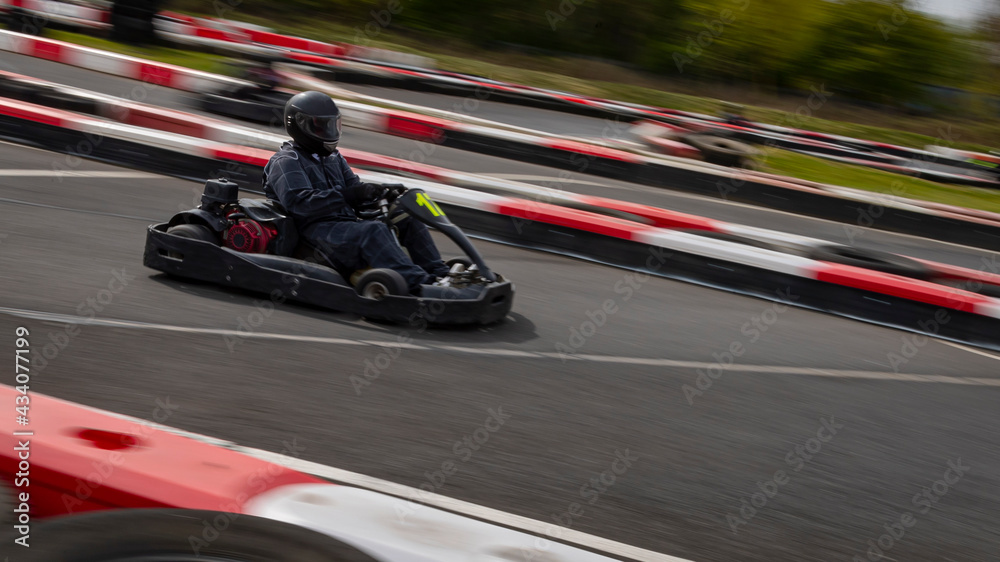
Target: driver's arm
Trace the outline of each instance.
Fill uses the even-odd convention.
[[[342,154],[338,153],[335,155],[342,174],[345,179],[347,189],[351,189],[355,188],[362,183],[359,177],[353,171]]]

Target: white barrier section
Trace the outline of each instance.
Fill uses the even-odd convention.
[[[549,562],[609,562],[615,559],[553,541],[546,537],[538,537],[454,514],[428,506],[356,488],[321,484],[306,484],[280,487],[255,497],[246,506],[247,513],[305,527],[341,540],[358,548],[385,562],[494,562],[530,560]]]
[[[742,264],[805,278],[815,278],[816,265],[820,262],[803,257],[780,252],[746,246],[744,244],[713,239],[689,233],[658,229],[637,232],[635,240],[642,243],[730,262]]]
[[[991,302],[981,303],[976,304],[975,309],[975,313],[994,318],[1000,318],[1000,299],[995,298],[991,298]]]

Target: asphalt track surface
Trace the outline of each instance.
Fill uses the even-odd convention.
[[[158,398],[177,406],[166,424],[278,453],[294,438],[302,458],[415,487],[430,481],[438,493],[549,522],[576,501],[584,506],[583,516],[561,522],[573,529],[697,561],[852,560],[906,513],[916,518],[885,554],[895,560],[996,561],[1000,532],[1000,451],[995,446],[1000,358],[893,330],[669,280],[632,278],[625,270],[479,241],[486,259],[518,285],[512,317],[500,325],[470,330],[413,330],[285,303],[273,308],[260,296],[175,280],[141,266],[144,226],[192,205],[200,185],[85,161],[78,176],[45,177],[62,155],[0,143],[0,332],[28,325],[34,348],[64,343],[52,360],[35,365],[32,390],[149,420]],[[483,427],[491,409],[509,417],[475,451],[460,442]],[[970,467],[956,480],[921,500],[921,492],[946,476],[949,461]],[[774,494],[739,523],[741,500],[752,501],[760,483]],[[719,377],[689,402],[682,389],[710,370]],[[608,299],[617,307],[593,331],[585,324]],[[66,336],[66,326],[91,316],[103,321]],[[458,473],[444,479],[434,474],[446,460],[458,464]],[[633,459],[623,473],[613,474],[616,451]],[[556,345],[575,346],[578,357],[562,361]],[[731,367],[724,353],[738,343],[745,350]],[[351,383],[368,369],[368,385]],[[824,420],[836,424],[836,435],[823,430]],[[891,353],[910,358],[891,367]],[[780,485],[766,483],[781,469]]]
[[[630,201],[721,220],[844,243],[982,270],[995,259],[995,254],[987,251],[867,228],[866,217],[859,217],[858,224],[839,223],[626,182],[605,179],[576,171],[563,171],[361,130],[347,128],[344,133],[342,146],[463,171],[507,177],[552,188]],[[194,95],[29,57],[4,53],[1,69],[137,101],[197,113],[193,107]],[[626,129],[609,121],[486,101],[466,114],[494,119],[505,116],[508,123],[532,122],[569,131],[587,129],[600,134],[624,135]],[[381,88],[351,87],[374,95],[392,93],[395,99],[450,109],[465,98],[432,95]],[[874,208],[870,211],[877,217],[879,209]]]

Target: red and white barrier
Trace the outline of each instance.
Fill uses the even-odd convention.
[[[141,81],[153,85],[194,92],[210,91],[245,83],[241,81],[222,76],[164,63],[160,63],[86,47],[70,43],[27,35],[4,30],[0,30],[0,51],[6,51],[53,61],[94,71]]]
[[[16,425],[14,415],[4,417],[0,422],[0,476],[8,482],[14,482],[22,459],[29,463],[28,486],[17,486],[19,492],[28,492],[32,517],[46,517],[112,508],[177,507],[242,513],[250,498],[272,489],[292,484],[321,484],[324,480],[159,429],[155,424],[124,419],[30,391],[29,421],[23,426]],[[165,420],[177,412],[169,397],[149,401],[151,418]],[[20,391],[0,384],[0,401],[13,405]],[[27,443],[27,459],[20,458],[16,446]]]
[[[431,181],[417,184],[442,201],[491,213],[564,226],[605,236],[638,241],[670,249],[711,257],[813,279],[845,285],[934,304],[947,300],[957,309],[992,316],[1000,313],[1000,300],[925,281],[919,281],[847,266],[833,265],[782,252],[748,247],[741,243],[710,239],[676,230],[700,230],[745,236],[799,249],[828,244],[826,241],[737,225],[643,205],[575,194],[463,173],[379,155],[344,149],[343,154],[354,166],[419,174]],[[274,151],[230,145],[132,126],[108,123],[98,119],[6,99],[0,106],[0,113],[88,133],[115,136],[205,158],[235,161],[261,167],[265,165]],[[939,270],[943,278],[972,280],[1000,286],[1000,276],[984,275],[973,270],[926,261],[931,270]],[[630,213],[647,219],[651,224],[644,224],[566,207],[559,204],[566,205],[580,204]],[[507,197],[472,191],[466,187],[506,191],[519,198]],[[201,119],[190,115],[189,121]]]
[[[78,26],[94,28],[105,28],[109,26],[110,12],[106,10],[64,2],[49,0],[0,0],[0,12],[13,8],[17,8],[36,18],[35,24],[40,28],[48,21]]]
[[[183,407],[168,396],[149,399],[150,416],[155,422],[110,413],[33,392],[0,385],[0,402],[14,405],[17,398],[27,396],[25,425],[17,425],[14,414],[0,419],[0,478],[17,492],[15,507],[24,504],[27,528],[39,519],[97,510],[151,508],[181,508],[254,515],[306,527],[346,542],[386,562],[458,562],[495,552],[533,552],[539,544],[537,536],[437,509],[431,506],[362,489],[342,486],[262,458],[239,446],[161,425],[173,416],[183,416]],[[636,553],[635,559],[656,562],[686,562],[675,558],[561,528],[564,539],[578,538],[581,544],[598,543],[617,553]],[[539,553],[582,562],[611,562],[613,558],[547,539]],[[304,448],[291,441],[277,461],[295,460]],[[422,492],[420,500],[438,496]]]

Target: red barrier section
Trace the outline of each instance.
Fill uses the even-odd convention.
[[[118,121],[131,125],[165,131],[200,138],[208,138],[208,128],[204,122],[195,120],[192,115],[160,108],[156,108],[134,105],[119,106],[125,110],[121,113],[116,112],[114,116]]]
[[[450,170],[391,157],[349,149],[340,149],[339,151],[352,166],[379,168],[390,170],[411,172],[432,180],[448,183]]]
[[[496,212],[503,215],[568,227],[597,234],[630,240],[636,239],[636,234],[650,227],[633,222],[599,215],[590,212],[582,211],[526,200],[509,199],[497,204]]]
[[[280,486],[301,483],[325,483],[319,479],[216,446],[156,429],[149,424],[118,417],[29,391],[28,425],[15,425],[14,398],[24,395],[14,388],[0,385],[0,403],[10,405],[11,415],[0,418],[0,476],[9,482],[26,477],[16,491],[28,493],[32,516],[44,517],[105,508],[173,507],[240,512],[249,498]],[[164,421],[182,409],[167,397],[149,400],[149,416]],[[33,435],[12,435],[18,431],[31,431]],[[27,476],[14,476],[26,472]]]
[[[903,298],[955,310],[976,313],[976,305],[993,303],[992,299],[970,292],[931,283],[851,266],[823,262],[817,269],[815,277],[817,280]]]
[[[246,147],[239,147],[231,145],[220,145],[211,149],[210,154],[206,157],[218,159],[235,161],[261,167],[265,166],[274,152],[265,150]]]
[[[724,232],[721,221],[701,217],[649,206],[623,201],[591,196],[579,195],[574,199],[596,206],[626,212],[650,219],[655,227],[673,229],[691,229],[718,232]]]
[[[339,61],[322,56],[303,53],[296,53],[287,53],[286,56],[291,59],[297,60],[303,62],[315,63],[333,66],[341,66],[343,63]]]
[[[158,63],[140,63],[139,68],[139,80],[161,86],[172,87],[176,72],[174,67]],[[185,72],[190,72],[186,69],[179,69]]]
[[[32,40],[32,56],[56,62],[61,62],[64,55],[63,50],[63,45],[55,42]]]
[[[642,158],[634,154],[614,149],[597,146],[570,140],[552,139],[545,139],[541,144],[546,147],[602,158],[618,160],[623,162],[638,163],[642,162]]]
[[[386,133],[418,140],[423,140],[435,143],[441,142],[445,134],[445,130],[451,123],[447,121],[430,118],[413,114],[388,113],[386,123]]]
[[[48,108],[7,98],[0,98],[0,114],[12,116],[59,127],[65,127],[72,128],[71,123],[81,121],[82,117],[67,111]]]

